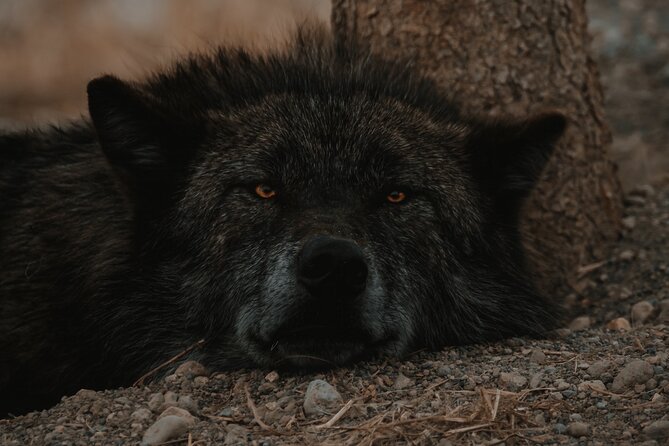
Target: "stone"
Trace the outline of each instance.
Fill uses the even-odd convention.
[[[177,416],[181,417],[185,419],[189,422],[189,425],[193,425],[197,420],[190,412],[184,409],[179,407],[171,406],[166,409],[159,415],[158,419],[160,419],[169,416]]]
[[[631,250],[625,250],[621,252],[618,257],[620,260],[627,261],[631,260],[635,257],[635,253]]]
[[[568,328],[572,331],[580,331],[589,328],[591,324],[591,321],[589,316],[580,316],[576,318],[570,323]]]
[[[652,314],[654,310],[653,306],[650,302],[646,301],[640,301],[633,305],[631,309],[631,315],[630,313],[632,323],[636,325],[640,325],[644,323],[649,319]]]
[[[516,391],[520,390],[525,387],[527,383],[527,379],[518,372],[501,372],[499,379],[499,384],[506,389],[512,391]]]
[[[226,432],[224,440],[224,445],[229,446],[244,446],[250,444],[248,438],[249,431],[241,425],[231,423],[226,426],[225,427]]]
[[[654,376],[654,370],[652,365],[642,360],[634,360],[625,366],[615,377],[611,386],[611,390],[616,393],[620,393],[633,388],[636,385],[641,384],[645,384],[648,380]]]
[[[303,405],[304,411],[307,416],[330,414],[334,413],[334,409],[339,407],[342,403],[342,398],[338,391],[330,384],[323,380],[314,380],[310,382],[306,392]]]
[[[650,438],[655,439],[669,439],[669,420],[658,420],[651,423],[643,428],[643,434]]]
[[[141,445],[144,446],[157,445],[176,438],[186,433],[190,426],[189,422],[184,418],[174,415],[170,415],[159,419],[153,425],[148,428],[143,437]]]
[[[531,362],[542,365],[545,364],[546,360],[546,355],[539,349],[533,349],[529,359],[530,359]]]
[[[162,393],[155,393],[149,396],[149,400],[147,404],[150,409],[154,411],[156,411],[165,403],[164,396]]]
[[[624,217],[621,221],[623,227],[629,230],[631,230],[635,227],[636,223],[636,218],[633,216]]]
[[[148,421],[153,415],[153,414],[149,409],[145,408],[141,408],[136,410],[131,414],[131,419],[140,422]]]
[[[272,383],[276,382],[279,378],[279,376],[278,372],[274,371],[270,371],[265,377],[265,380],[271,383]]]
[[[415,382],[411,379],[405,376],[404,374],[400,373],[396,379],[392,387],[396,390],[402,390],[413,386]]]
[[[594,363],[586,370],[587,374],[594,378],[600,378],[602,374],[610,371],[612,367],[611,361],[606,360],[601,360]]]
[[[177,402],[178,407],[194,413],[198,412],[198,406],[194,399],[189,395],[180,395]]]
[[[589,425],[586,423],[580,421],[576,421],[571,423],[567,426],[567,433],[574,437],[580,437],[588,435],[589,431]]]
[[[600,380],[594,380],[590,381],[584,381],[578,385],[578,390],[581,391],[591,392],[597,394],[597,393],[601,394],[601,392],[606,392],[606,387],[604,383]]]
[[[631,325],[627,319],[622,317],[621,317],[614,319],[607,323],[606,328],[610,330],[617,330],[628,331],[631,329]]]
[[[196,361],[191,360],[183,363],[175,370],[175,375],[191,379],[198,376],[208,376],[209,372],[202,364]]]

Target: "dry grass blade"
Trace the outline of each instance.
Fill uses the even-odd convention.
[[[331,428],[353,405],[354,399],[350,399],[332,418],[325,423],[315,426],[318,429],[327,428]]]
[[[133,383],[133,386],[136,387],[144,384],[145,380],[153,375],[160,370],[172,364],[192,351],[204,345],[204,338],[195,343],[173,357],[143,375]]]
[[[270,426],[265,423],[261,418],[258,412],[258,410],[252,398],[247,384],[244,389],[245,390],[247,405],[251,411],[255,422],[263,429],[275,435],[281,435],[280,433]]]

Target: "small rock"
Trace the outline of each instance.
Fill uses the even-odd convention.
[[[527,379],[518,372],[505,372],[501,373],[500,372],[499,383],[501,386],[511,391],[517,391],[525,387],[527,383]]]
[[[533,349],[529,359],[530,359],[531,362],[542,365],[545,364],[546,360],[546,355],[539,349]]]
[[[271,383],[272,383],[276,382],[279,378],[279,376],[278,372],[274,371],[270,371],[265,377],[265,380]]]
[[[631,260],[635,257],[635,253],[631,250],[624,250],[618,256],[620,260],[627,261]]]
[[[572,386],[567,381],[561,378],[556,380],[553,384],[553,385],[558,391],[562,391],[570,388]]]
[[[312,380],[309,385],[306,392],[303,407],[306,415],[309,416],[316,415],[331,414],[334,408],[340,406],[342,402],[342,397],[332,385],[322,380]]]
[[[529,383],[529,387],[532,389],[536,389],[536,388],[540,387],[543,377],[544,376],[540,373],[535,373],[531,378]]]
[[[193,379],[193,382],[196,387],[203,387],[207,385],[209,381],[209,378],[205,376],[198,376]]]
[[[643,384],[654,376],[654,370],[652,365],[642,360],[634,360],[625,366],[616,376],[611,386],[611,390],[616,393],[620,393],[630,389],[639,384]]]
[[[560,434],[564,434],[567,430],[567,426],[561,423],[557,423],[554,425],[554,429],[556,433]]]
[[[606,328],[610,330],[617,330],[628,331],[631,329],[631,325],[627,319],[623,317],[619,317],[619,318],[614,319],[607,323]]]
[[[197,404],[190,395],[181,395],[178,399],[177,405],[178,407],[194,413],[198,412],[198,406]]]
[[[600,378],[602,374],[606,373],[611,369],[612,365],[610,361],[605,360],[601,360],[594,363],[586,370],[587,374],[594,378]]]
[[[148,421],[153,415],[151,411],[149,409],[145,408],[141,408],[136,410],[131,414],[131,419],[141,422]]]
[[[442,365],[438,367],[437,371],[437,375],[441,377],[445,377],[451,374],[451,369],[449,366],[445,365]]]
[[[224,445],[231,446],[247,445],[249,442],[248,436],[249,432],[247,429],[240,425],[236,424],[229,424],[225,427],[226,433],[224,441]]]
[[[584,391],[597,393],[597,391],[601,391],[605,392],[606,388],[605,384],[600,380],[594,380],[590,381],[584,381],[578,385],[578,391]]]
[[[669,420],[657,420],[648,425],[643,429],[643,433],[648,437],[655,439],[662,439],[669,438]]]
[[[196,361],[186,361],[179,366],[175,371],[175,375],[184,377],[190,379],[199,376],[205,376],[209,375],[208,370],[200,363]]]
[[[97,396],[97,392],[93,390],[87,389],[80,389],[76,394],[77,397],[90,399],[94,398]]]
[[[147,404],[150,409],[154,411],[156,411],[165,403],[164,396],[162,393],[155,393],[149,396],[149,400]]]
[[[652,314],[654,310],[653,306],[650,302],[646,301],[640,301],[633,305],[631,309],[631,318],[632,322],[636,325],[640,325],[646,322]]]
[[[396,379],[392,387],[396,390],[401,390],[405,389],[414,385],[414,381],[411,379],[405,376],[404,374],[400,373]]]
[[[589,328],[591,324],[591,321],[589,316],[582,316],[575,318],[569,325],[569,329],[573,331],[580,331]]]
[[[189,422],[189,425],[193,425],[197,420],[191,413],[184,409],[179,407],[172,406],[166,409],[158,416],[158,419],[164,418],[168,416],[177,416],[183,418]]]
[[[153,425],[148,428],[143,437],[142,444],[143,446],[156,445],[163,443],[180,436],[186,433],[190,427],[188,420],[178,416],[170,415],[156,421]]]
[[[576,421],[571,423],[567,426],[567,433],[574,437],[580,437],[588,435],[589,431],[589,425],[586,423],[580,421]]]
[[[636,223],[636,218],[633,216],[629,216],[622,219],[621,222],[624,228],[630,230],[634,228]]]

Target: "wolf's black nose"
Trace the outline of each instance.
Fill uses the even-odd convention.
[[[315,298],[352,299],[365,289],[368,270],[363,254],[359,247],[352,241],[324,236],[317,236],[307,242],[303,247],[298,260],[298,279]]]

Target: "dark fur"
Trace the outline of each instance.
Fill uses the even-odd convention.
[[[302,32],[288,51],[257,57],[240,50],[222,49],[209,56],[191,57],[141,83],[129,84],[108,76],[89,83],[90,118],[68,127],[0,135],[0,358],[0,410],[18,412],[45,404],[77,389],[127,385],[143,373],[203,338],[205,346],[189,355],[214,369],[250,366],[282,367],[345,363],[373,353],[401,355],[413,349],[485,341],[513,335],[538,335],[555,325],[558,306],[535,291],[525,264],[517,230],[518,209],[539,175],[566,123],[559,114],[544,115],[524,122],[490,123],[462,117],[433,85],[403,65],[385,62],[350,48],[337,48],[322,32]],[[320,318],[307,293],[294,281],[295,259],[304,242],[317,233],[352,240],[361,247],[369,267],[367,289],[353,305],[340,307],[337,302],[323,302],[340,328],[330,339],[312,339],[307,325],[302,343],[291,344],[271,338],[277,327],[294,317]],[[252,191],[262,181],[279,190],[277,199],[261,200]],[[406,192],[409,198],[402,204],[389,204],[384,197],[393,188]]]

